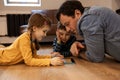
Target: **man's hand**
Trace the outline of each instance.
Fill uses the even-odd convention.
[[[70,52],[71,52],[73,56],[78,56],[79,52],[81,48],[85,48],[84,47],[81,43],[76,41],[77,42],[75,42],[71,45]]]

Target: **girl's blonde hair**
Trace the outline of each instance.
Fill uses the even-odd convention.
[[[34,50],[32,38],[33,26],[35,26],[39,28],[45,27],[43,26],[45,25],[49,25],[47,26],[51,27],[51,21],[48,17],[44,16],[40,15],[42,14],[36,13],[34,14],[32,14],[29,19],[28,24],[28,29],[30,32],[31,46],[32,53],[34,53]],[[35,49],[38,50],[39,50],[40,46],[38,41],[36,40],[34,41],[35,45]]]

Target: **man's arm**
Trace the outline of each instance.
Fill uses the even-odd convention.
[[[87,50],[85,54],[87,55],[81,54],[80,53],[81,57],[82,57],[93,62],[102,62],[104,58],[104,32],[102,24],[102,19],[98,16],[94,15],[90,15],[89,17],[88,15],[82,23],[81,26],[81,30],[82,30],[85,41],[86,46]]]

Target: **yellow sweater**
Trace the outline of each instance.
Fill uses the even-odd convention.
[[[49,66],[50,64],[50,60],[51,56],[50,55],[44,56],[37,55],[36,51],[33,52],[35,52],[33,56],[31,48],[30,34],[27,32],[24,33],[16,39],[13,43],[13,44],[8,47],[4,48],[0,48],[0,65],[9,65],[16,64],[20,62],[24,61],[25,64],[31,66]]]

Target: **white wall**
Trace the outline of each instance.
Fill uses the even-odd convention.
[[[15,14],[19,13],[20,14],[25,13],[26,14],[31,12],[31,10],[36,9],[43,9],[41,10],[50,9],[58,9],[59,7],[65,0],[41,0],[42,2],[42,6],[40,7],[7,7],[9,6],[5,7],[4,4],[3,0],[0,0],[0,15],[5,15],[9,13],[17,13]],[[95,5],[98,6],[102,6],[107,7],[111,9],[115,10],[119,8],[120,8],[120,0],[80,0],[84,6],[88,6],[86,7]],[[7,34],[7,31],[6,18],[0,17],[0,35],[4,35]]]
[[[80,0],[83,4],[85,6],[100,6],[107,7],[112,9],[112,8],[111,4],[112,0]]]
[[[66,0],[41,0],[42,2],[41,6],[42,5],[41,7],[14,7],[6,6],[8,7],[4,6],[4,0],[0,0],[0,15],[5,15],[10,13],[13,14],[11,13],[20,14],[25,14],[23,13],[27,14],[31,13],[31,10],[36,9],[34,10],[39,9],[43,9],[41,10],[50,9],[56,9]],[[7,34],[7,30],[6,17],[0,17],[0,35],[6,35]]]
[[[4,0],[0,0],[0,11],[1,9],[0,14],[14,13],[29,13],[32,11],[30,10],[37,9],[43,9],[41,10],[48,9],[56,9],[66,0],[41,0],[42,4],[41,3],[41,7],[20,7],[16,6],[18,7],[4,6]],[[1,11],[2,11],[2,12],[1,13]]]
[[[6,17],[0,17],[0,35],[6,35],[7,33],[7,26],[6,21]]]
[[[115,10],[120,9],[120,0],[112,0],[112,9]]]

